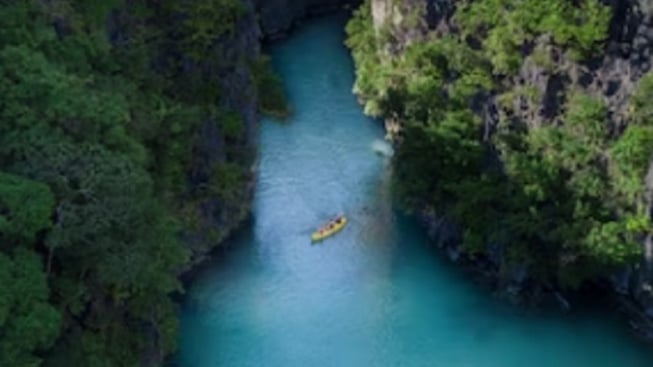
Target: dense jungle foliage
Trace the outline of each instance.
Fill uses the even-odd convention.
[[[252,157],[240,116],[222,106],[216,72],[235,62],[250,62],[254,82],[262,89],[275,83],[265,60],[226,60],[215,43],[219,37],[229,37],[243,8],[239,0],[173,1],[17,1],[0,1],[0,221],[0,366],[137,366],[141,360],[174,349],[176,315],[169,295],[182,289],[176,277],[191,255],[179,238],[180,230],[195,222],[193,204],[205,196],[218,197],[227,205],[240,206],[240,196]],[[188,173],[199,124],[212,123],[223,131],[226,155],[205,182],[189,182]]]
[[[368,0],[356,13],[347,28],[347,44],[352,50],[357,67],[356,91],[366,103],[366,112],[373,115],[397,118],[403,124],[395,167],[397,196],[411,210],[434,209],[464,228],[463,245],[470,256],[482,254],[490,246],[504,248],[506,270],[516,264],[527,264],[538,280],[573,287],[588,279],[639,259],[642,237],[651,230],[644,202],[644,183],[653,147],[653,116],[647,103],[653,99],[653,74],[643,78],[631,102],[627,126],[614,126],[602,101],[579,90],[566,90],[561,113],[540,126],[502,114],[495,131],[488,131],[478,113],[478,101],[491,95],[512,101],[517,95],[537,100],[536,90],[514,84],[511,78],[530,54],[543,65],[553,63],[536,46],[546,37],[548,44],[563,50],[569,59],[580,62],[602,52],[611,14],[608,7],[595,0],[578,1],[479,0],[459,2],[453,18],[460,30],[443,36],[430,35],[409,45],[397,55],[391,57],[385,47],[393,38],[388,24],[377,32],[374,28]],[[526,52],[525,45],[535,46]]]

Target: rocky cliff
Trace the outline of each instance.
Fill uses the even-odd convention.
[[[257,111],[258,97],[251,65],[261,58],[261,44],[263,40],[281,38],[297,23],[312,15],[341,9],[359,1],[345,0],[330,1],[326,0],[288,1],[284,0],[267,1],[256,0],[242,0],[243,10],[237,20],[233,31],[218,40],[216,47],[220,50],[221,62],[195,66],[205,69],[205,75],[219,84],[222,93],[219,104],[224,110],[234,111],[243,123],[246,131],[240,141],[227,141],[224,133],[215,121],[205,121],[198,129],[193,150],[193,164],[190,170],[190,179],[193,186],[210,185],[212,173],[215,167],[235,159],[238,164],[247,168],[247,184],[234,194],[238,199],[227,203],[222,197],[206,196],[196,202],[194,211],[197,220],[194,224],[194,229],[186,234],[186,239],[193,252],[193,260],[189,267],[203,259],[207,253],[233,231],[248,215],[255,176],[255,151],[259,116]],[[235,158],[233,150],[228,149],[229,145],[240,145],[240,151]]]
[[[256,152],[258,132],[260,94],[267,92],[256,87],[256,70],[251,66],[262,60],[261,45],[265,40],[283,38],[294,25],[310,16],[339,9],[348,4],[358,3],[358,1],[344,0],[333,1],[324,0],[287,1],[239,0],[242,5],[242,10],[234,21],[233,29],[213,41],[214,55],[219,54],[220,60],[193,60],[183,55],[179,56],[188,76],[200,71],[203,78],[217,84],[220,91],[218,107],[222,113],[227,112],[243,124],[244,131],[234,136],[229,136],[222,121],[211,119],[200,123],[192,140],[192,155],[191,164],[188,168],[188,182],[191,192],[199,192],[187,209],[195,220],[183,231],[184,242],[191,251],[191,259],[183,271],[188,272],[209,256],[246,218],[249,214],[256,174]],[[244,184],[229,193],[228,198],[205,191],[228,172],[216,171],[216,167],[226,166],[242,168]],[[141,366],[159,366],[165,357],[159,344],[153,342],[144,354]],[[157,339],[156,331],[152,330],[152,341]]]
[[[216,45],[222,57],[221,63],[200,63],[194,67],[205,69],[204,74],[218,84],[221,92],[219,103],[221,108],[226,111],[232,111],[241,122],[245,131],[240,137],[228,139],[223,130],[222,125],[213,120],[205,121],[199,126],[194,138],[192,165],[189,170],[189,177],[192,187],[209,186],[215,178],[215,168],[229,162],[238,164],[245,172],[245,184],[232,194],[236,199],[228,201],[216,195],[204,195],[195,202],[192,210],[196,219],[193,228],[185,233],[186,242],[192,250],[192,258],[189,268],[201,261],[216,245],[224,240],[246,217],[249,211],[255,172],[254,160],[257,135],[258,117],[257,108],[258,98],[252,75],[251,64],[261,56],[260,47],[261,34],[254,5],[250,0],[243,1],[244,10],[235,22],[234,31],[219,40]],[[234,150],[241,151],[235,154]]]
[[[526,125],[530,129],[559,124],[563,114],[564,95],[570,91],[581,92],[599,100],[607,109],[611,131],[623,131],[631,112],[630,100],[641,79],[651,68],[653,44],[653,2],[648,0],[613,1],[605,2],[612,11],[606,38],[600,52],[581,61],[552,39],[550,34],[538,34],[536,39],[526,41],[521,45],[519,66],[514,73],[495,74],[493,78],[497,86],[474,96],[470,108],[482,119],[484,141],[488,141],[507,122]],[[376,49],[383,63],[390,65],[405,57],[404,51],[411,43],[437,39],[449,35],[460,35],[460,28],[452,16],[456,8],[456,2],[449,0],[371,0],[366,4],[380,46]],[[468,256],[462,246],[461,227],[431,207],[423,207],[421,216],[431,236],[453,261],[466,263],[480,270],[504,294],[515,300],[534,299],[533,295],[552,294],[567,308],[567,303],[553,286],[540,284],[532,278],[528,265],[505,268],[505,248],[495,242],[485,244],[481,255]],[[653,248],[650,234],[641,243],[643,256],[640,261],[617,272],[606,273],[598,282],[609,286],[632,318],[634,328],[647,337],[653,338]],[[359,80],[356,87],[368,112],[375,113],[380,109],[375,98],[365,97],[361,91],[367,87],[361,83],[367,82],[359,64]],[[400,116],[386,114],[386,126],[391,127],[396,136],[401,126]],[[650,214],[650,198],[652,174],[649,168],[646,199]],[[473,50],[480,48],[472,36],[467,38]],[[488,160],[493,161],[492,152],[490,148]],[[375,91],[382,95],[385,91]]]

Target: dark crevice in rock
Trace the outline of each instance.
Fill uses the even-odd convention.
[[[614,96],[621,86],[621,81],[617,80],[610,80],[607,85],[606,88],[605,95],[609,97]]]
[[[455,2],[452,0],[427,0],[426,9],[426,14],[425,18],[429,29],[436,29],[443,21],[447,21],[455,11]]]
[[[542,100],[542,104],[541,113],[542,117],[548,120],[552,119],[560,114],[560,110],[564,101],[563,93],[565,89],[566,82],[564,77],[560,75],[554,75],[548,79],[548,80]]]

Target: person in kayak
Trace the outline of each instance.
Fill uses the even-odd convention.
[[[333,219],[327,224],[326,228],[320,229],[318,233],[321,235],[322,235],[325,230],[330,230],[334,229],[335,226],[342,223],[343,219],[343,217],[344,216],[340,215],[339,216]]]

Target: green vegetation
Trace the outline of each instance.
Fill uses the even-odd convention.
[[[365,112],[376,117],[382,112],[376,104],[377,100],[381,100],[380,96],[375,94],[383,92],[388,84],[378,52],[382,45],[382,41],[375,34],[371,16],[371,8],[370,1],[366,0],[360,8],[356,10],[353,17],[346,26],[348,37],[345,44],[351,49],[356,66],[356,82],[354,88],[354,92],[366,100]]]
[[[497,104],[509,107],[517,96],[537,105],[541,96],[538,90],[529,86],[512,86],[510,78],[532,52],[535,61],[550,71],[554,69],[544,47],[548,45],[565,50],[570,57],[579,60],[600,52],[610,18],[608,8],[595,0],[577,2],[561,1],[476,0],[459,5],[453,18],[460,27],[460,33],[436,37],[431,34],[406,46],[399,55],[387,57],[384,43],[393,38],[379,36],[373,27],[368,2],[359,9],[347,27],[348,39],[357,67],[356,93],[365,101],[367,113],[398,118],[402,125],[395,166],[395,185],[397,196],[408,210],[433,208],[464,228],[463,246],[470,256],[482,254],[488,244],[499,244],[504,250],[504,268],[525,263],[540,281],[575,287],[585,280],[637,260],[640,255],[640,241],[651,229],[643,203],[644,181],[653,149],[653,114],[648,102],[653,98],[653,75],[644,78],[632,100],[631,114],[625,131],[618,131],[611,125],[606,108],[600,101],[580,92],[567,91],[563,113],[540,127],[503,115],[496,132],[487,137],[473,101],[488,95],[497,95]]]
[[[49,217],[54,205],[54,200],[48,186],[16,176],[0,173],[0,286],[3,290],[0,299],[0,366],[37,366],[40,359],[34,355],[36,351],[51,347],[58,335],[61,322],[61,316],[55,307],[48,302],[49,291],[44,267],[40,257],[33,245],[38,234],[50,228],[51,224]]]
[[[577,59],[592,55],[600,50],[599,43],[605,39],[610,18],[609,8],[594,0],[582,0],[577,7],[567,0],[553,0],[545,2],[534,0],[484,0],[480,1],[467,1],[460,5],[455,17],[460,25],[463,37],[479,37],[482,42],[486,57],[491,61],[496,73],[512,73],[520,66],[522,55],[520,49],[527,43],[542,35],[551,35],[556,44],[566,46],[572,55]]]
[[[252,155],[242,117],[223,102],[226,92],[220,88],[221,73],[229,73],[235,66],[250,68],[260,88],[276,88],[266,60],[225,60],[219,41],[234,36],[235,23],[244,10],[239,0],[130,2],[120,0],[95,2],[58,0],[45,2],[3,1],[0,7],[0,158],[0,366],[137,366],[144,356],[170,352],[175,346],[176,311],[169,295],[182,289],[176,277],[192,255],[179,240],[181,229],[192,229],[198,218],[191,206],[208,198],[218,197],[231,226],[244,215],[242,202]],[[204,123],[221,132],[221,156],[204,165],[195,155],[199,129]],[[263,109],[280,106],[282,99],[278,88],[263,100]],[[206,177],[189,178],[192,167]]]
[[[274,117],[282,118],[286,118],[290,113],[283,89],[282,81],[272,70],[270,63],[269,57],[263,56],[252,62],[251,66],[252,70],[253,81],[259,91],[264,91],[259,96],[259,109],[261,113]]]

